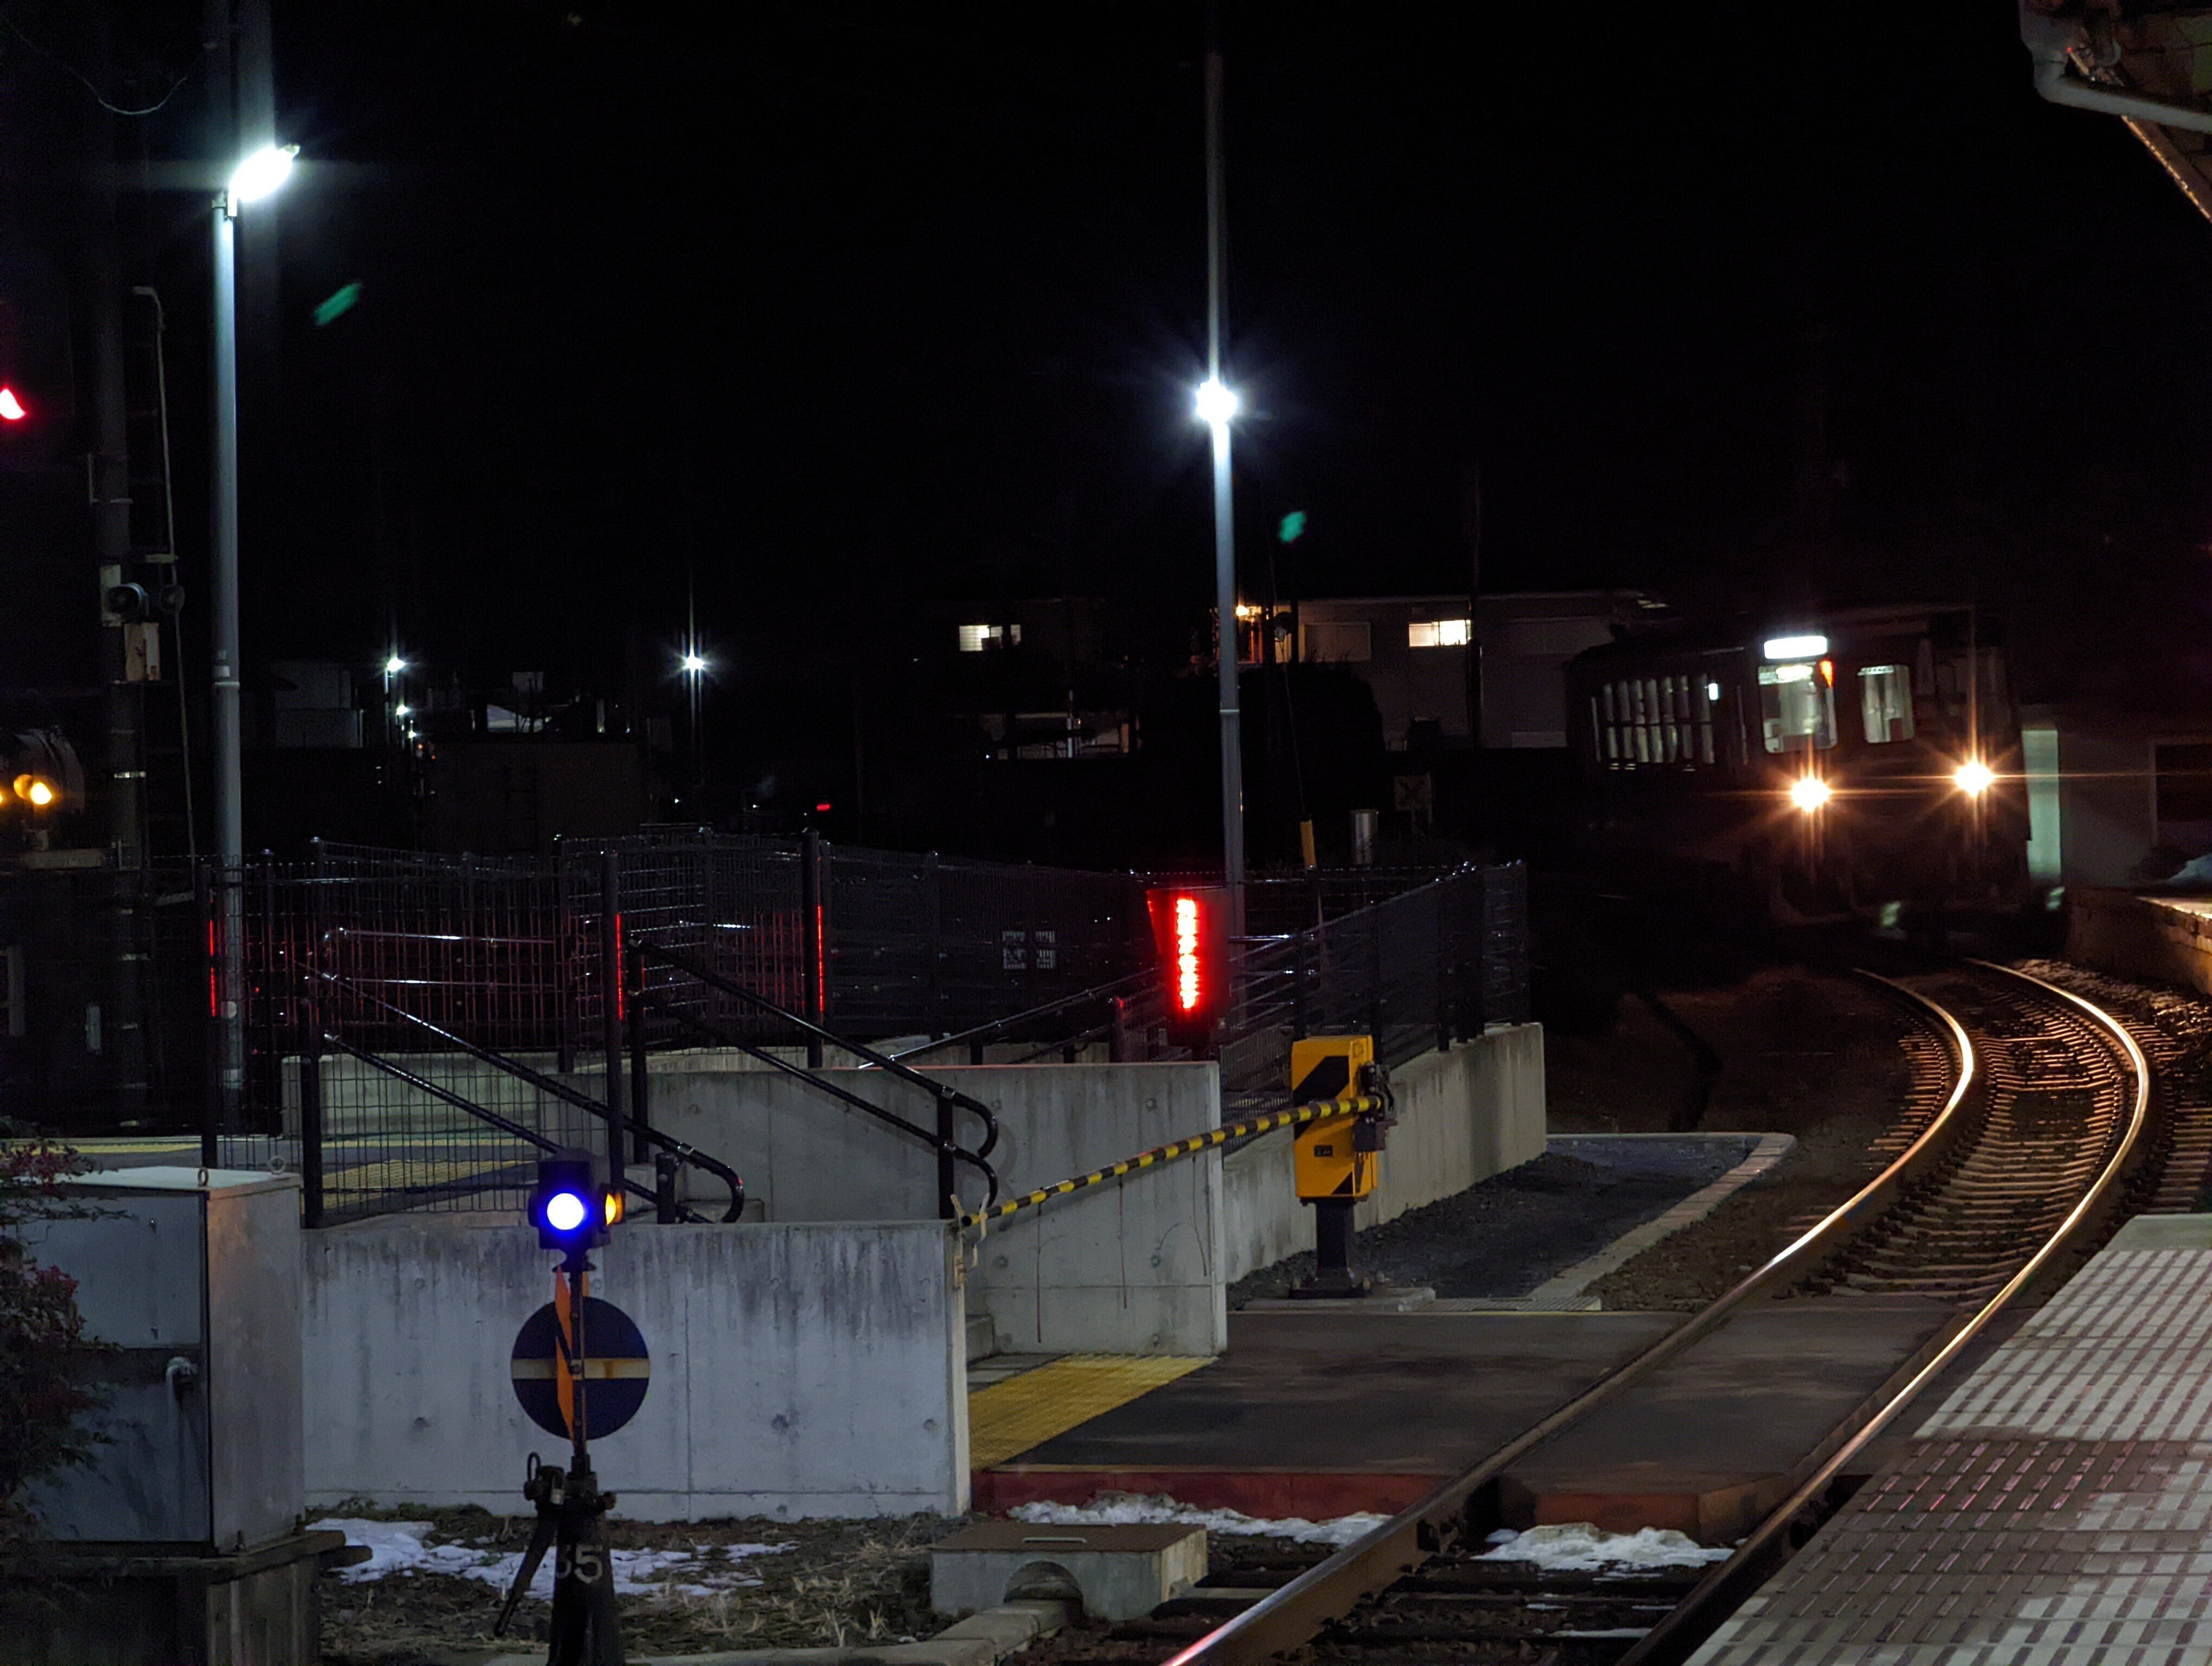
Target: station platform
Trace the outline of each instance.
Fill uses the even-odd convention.
[[[1818,1660],[1825,1666],[1931,1666],[1937,1661],[2051,1666],[2212,1666],[2212,1214],[2140,1216],[1919,1422],[1898,1453],[1765,1588],[1753,1596],[1692,1658],[1703,1666],[1772,1666]]]
[[[2080,889],[2067,897],[2067,958],[2113,976],[2135,980],[2172,984],[2212,995],[2212,895]]]
[[[997,1511],[1041,1499],[1080,1505],[1102,1492],[1164,1493],[1195,1506],[1313,1520],[1359,1511],[1395,1512],[1505,1443],[1682,1320],[1674,1312],[1421,1311],[1262,1310],[1231,1314],[1228,1353],[1072,1426],[973,1475],[975,1507]],[[1612,1530],[1669,1526],[1707,1538],[1729,1536],[1787,1493],[1784,1479],[1819,1440],[1936,1332],[1950,1310],[1919,1298],[1863,1297],[1759,1304],[1653,1373],[1507,1477],[1501,1499],[1514,1524],[1590,1519]],[[1653,1426],[1668,1429],[1665,1462],[1650,1456]],[[1016,1377],[989,1392],[1004,1395],[1026,1381]]]

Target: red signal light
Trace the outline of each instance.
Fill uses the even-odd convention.
[[[15,423],[25,420],[30,413],[11,386],[0,385],[0,420]]]
[[[1227,932],[1227,892],[1218,888],[1176,889],[1153,891],[1146,897],[1164,975],[1166,1014],[1171,1026],[1194,1050],[1202,1050],[1210,1044],[1212,1028],[1219,1018],[1228,993],[1230,945]]]
[[[814,812],[818,814],[826,814],[830,812],[834,807],[830,801],[820,801],[814,806]]]
[[[1178,1010],[1186,1014],[1200,1008],[1205,992],[1205,981],[1200,952],[1199,907],[1196,898],[1185,895],[1174,898],[1175,967],[1174,994]]]

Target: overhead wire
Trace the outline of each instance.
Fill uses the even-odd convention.
[[[119,117],[141,118],[159,112],[196,74],[210,51],[212,43],[204,43],[192,66],[173,77],[169,87],[154,104],[135,108],[124,106],[111,101],[94,82],[65,58],[33,37],[4,9],[0,9],[0,24],[27,46],[77,82],[101,108]]]

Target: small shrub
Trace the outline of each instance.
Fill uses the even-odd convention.
[[[64,1465],[87,1461],[98,1439],[81,1426],[80,1416],[100,1403],[78,1369],[86,1347],[73,1278],[33,1261],[21,1229],[40,1221],[88,1215],[93,1213],[63,1192],[63,1182],[88,1170],[92,1165],[72,1148],[42,1138],[15,1137],[0,1145],[0,1545],[21,1537],[33,1525],[21,1498],[26,1484]],[[0,1135],[17,1135],[17,1130],[0,1124]]]

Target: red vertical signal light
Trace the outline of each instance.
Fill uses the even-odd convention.
[[[12,386],[0,385],[0,420],[13,423],[21,422],[28,417],[29,412]]]
[[[1200,949],[1200,907],[1195,898],[1184,894],[1174,898],[1175,996],[1177,1010],[1185,1014],[1199,1009],[1206,991]]]
[[[1198,1052],[1206,1049],[1222,1011],[1229,977],[1230,945],[1227,933],[1227,891],[1219,888],[1176,888],[1148,892],[1148,905],[1163,971],[1168,1022],[1182,1043]]]

